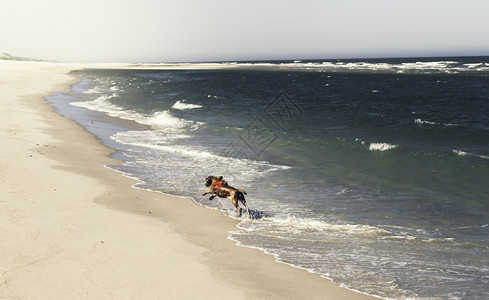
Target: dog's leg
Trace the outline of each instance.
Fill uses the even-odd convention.
[[[231,200],[233,205],[233,206],[237,208],[239,213],[239,217],[241,217],[242,213],[242,209],[239,207],[238,200],[236,196],[237,195],[234,195]]]
[[[252,218],[252,216],[250,212],[249,208],[245,200],[242,201],[242,202],[245,206],[247,213],[250,218]]]
[[[209,200],[213,200],[217,195],[216,193],[215,195],[215,192],[211,190],[207,191],[206,191],[201,195],[204,196],[207,194],[214,194],[212,195],[211,196],[210,198],[209,196]]]
[[[209,191],[206,191],[201,195],[204,196],[207,194],[214,194],[216,193],[212,190],[207,190]]]
[[[245,206],[246,210],[247,213],[250,218],[252,217],[248,206],[245,199],[243,198],[244,199],[240,199],[240,202]]]
[[[249,216],[251,217],[250,211],[245,199],[244,194],[246,194],[247,193],[241,190],[238,190],[236,194],[236,198],[244,205]]]

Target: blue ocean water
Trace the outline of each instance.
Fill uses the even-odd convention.
[[[125,161],[124,165],[110,167],[142,181],[136,187],[193,198],[197,202],[237,219],[237,212],[227,200],[199,196],[205,190],[204,179],[210,175],[222,175],[230,184],[246,191],[253,218],[242,217],[236,230],[229,237],[241,245],[259,248],[276,256],[277,260],[318,273],[348,288],[384,298],[471,299],[489,298],[489,98],[489,57],[457,57],[362,60],[289,61],[189,64],[183,65],[209,69],[183,70],[87,70],[76,73],[83,79],[70,93],[58,94],[48,99],[64,115],[75,120],[118,152],[114,155]]]

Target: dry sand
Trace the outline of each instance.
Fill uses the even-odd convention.
[[[282,299],[369,299],[365,295],[347,290],[317,275],[276,262],[273,257],[258,250],[238,246],[227,238],[229,230],[236,230],[236,222],[215,211],[198,206],[189,199],[138,190],[131,187],[134,181],[104,167],[104,165],[121,163],[108,157],[112,152],[74,122],[57,115],[42,97],[54,92],[66,91],[78,80],[68,72],[81,66],[38,62],[0,61],[0,266],[0,299],[7,299]]]

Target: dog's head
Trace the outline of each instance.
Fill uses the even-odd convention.
[[[210,187],[212,184],[213,183],[217,181],[222,180],[223,178],[222,176],[216,177],[218,176],[208,176],[206,179],[205,187],[206,185],[206,187]]]

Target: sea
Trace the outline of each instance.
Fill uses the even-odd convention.
[[[59,113],[74,120],[115,151],[113,156],[123,161],[122,165],[106,166],[138,181],[133,187],[192,198],[197,204],[222,212],[224,218],[236,218],[239,224],[228,236],[238,245],[260,249],[274,256],[277,261],[318,274],[349,289],[386,299],[489,299],[489,57],[446,57],[440,58],[343,59],[140,64],[141,69],[90,69],[74,72],[81,80],[67,93],[59,93],[47,98]],[[252,212],[240,216],[229,200],[200,195],[206,190],[205,179],[209,175],[221,176],[231,185],[247,192],[246,199]]]

